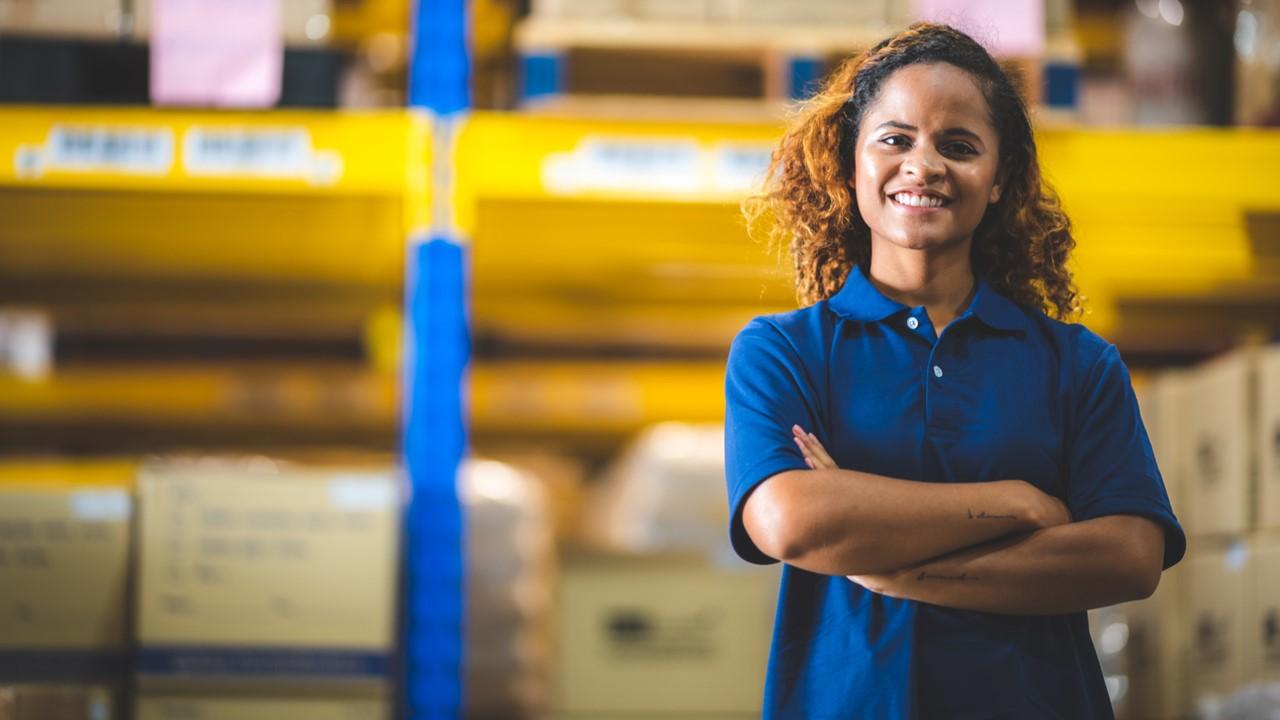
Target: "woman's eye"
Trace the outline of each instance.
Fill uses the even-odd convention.
[[[900,135],[891,135],[882,138],[881,142],[894,147],[904,146],[908,144],[908,139]]]
[[[947,150],[955,154],[962,155],[973,155],[978,153],[970,144],[962,142],[957,143],[952,143],[947,146]]]

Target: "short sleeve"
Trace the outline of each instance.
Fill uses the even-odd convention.
[[[776,562],[757,547],[746,532],[742,517],[745,500],[759,484],[773,475],[787,470],[808,469],[803,457],[794,443],[791,428],[794,423],[819,435],[814,391],[794,346],[778,328],[758,317],[736,336],[730,350],[726,370],[725,460],[730,516],[730,541],[736,553],[749,562],[764,564]]]
[[[1183,530],[1175,517],[1142,420],[1128,370],[1114,345],[1107,344],[1084,374],[1084,380],[1078,387],[1075,427],[1068,448],[1068,505],[1075,520],[1085,520],[1108,515],[1129,514],[1145,516],[1159,523],[1165,531],[1164,567],[1168,568],[1179,561],[1185,553],[1186,541]]]

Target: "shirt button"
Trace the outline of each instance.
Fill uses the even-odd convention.
[[[917,318],[913,317],[909,317],[907,321],[907,325],[910,329],[914,330],[918,328],[919,322]]]
[[[936,364],[933,368],[933,372],[936,378],[941,378],[943,375],[943,371],[941,367]]]

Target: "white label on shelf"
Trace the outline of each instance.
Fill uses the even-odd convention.
[[[21,148],[15,162],[24,173],[37,175],[49,170],[157,175],[167,174],[173,166],[174,138],[170,128],[141,128],[122,126],[84,125],[54,125],[39,157],[31,155],[31,148]]]
[[[73,493],[69,499],[72,516],[80,520],[93,521],[115,521],[127,519],[130,513],[130,498],[127,492],[123,490],[87,490]]]
[[[569,194],[592,190],[644,193],[681,193],[698,191],[702,185],[700,148],[696,141],[689,139],[616,138],[595,136],[584,138],[576,149],[568,153],[553,154],[544,161],[542,171],[543,185],[551,192]]]
[[[743,193],[757,191],[764,179],[774,146],[770,144],[720,143],[713,150],[714,161],[713,182],[716,190],[723,192]]]
[[[299,178],[317,185],[333,185],[342,176],[342,157],[335,152],[314,152],[310,132],[302,127],[258,128],[236,127],[217,128],[193,127],[185,133],[183,144],[183,166],[187,175],[209,177]]]
[[[47,376],[52,369],[54,333],[52,322],[47,315],[37,312],[0,310],[0,374],[11,373],[24,380],[38,380]]]
[[[365,512],[370,511],[381,511],[393,508],[396,500],[394,484],[384,475],[372,475],[366,476],[351,475],[335,478],[330,483],[330,503],[332,507],[347,511]]]

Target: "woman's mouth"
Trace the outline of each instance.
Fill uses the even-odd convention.
[[[919,209],[933,209],[945,207],[950,201],[938,196],[932,195],[918,194],[906,192],[901,192],[891,195],[890,197],[894,204],[904,208]]]

